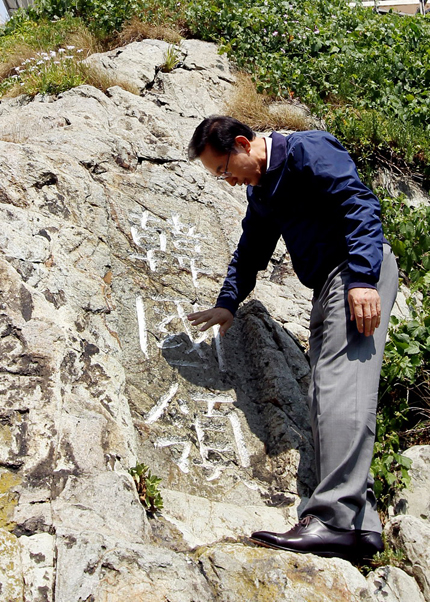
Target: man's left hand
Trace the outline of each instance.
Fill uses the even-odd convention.
[[[348,300],[350,309],[351,319],[356,321],[358,331],[366,336],[370,336],[374,334],[375,330],[380,324],[381,311],[380,296],[376,289],[368,288],[353,288],[348,291]]]

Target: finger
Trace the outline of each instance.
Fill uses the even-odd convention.
[[[363,331],[365,335],[365,336],[369,336],[371,334],[372,316],[372,309],[369,303],[364,301],[362,304],[363,327]]]
[[[381,307],[380,300],[378,297],[376,307],[377,314],[377,318],[375,328],[377,328],[380,326],[381,320]]]
[[[352,298],[349,296],[348,295],[348,300],[350,312],[350,319],[352,322],[355,318],[354,306]]]
[[[192,320],[194,320],[198,318],[206,312],[195,312],[187,315],[187,319],[191,321]]]
[[[361,305],[357,305],[354,309],[355,318],[358,331],[363,334],[364,328],[363,309]]]
[[[193,318],[190,318],[194,321],[192,321],[192,325],[195,326],[207,321],[209,318],[210,320],[210,316],[205,316],[202,312],[201,314],[196,316],[193,320]]]
[[[230,320],[227,320],[220,325],[220,335],[224,337],[227,331],[231,326],[232,324],[232,320],[228,319]]]
[[[207,330],[211,327],[217,324],[217,323],[216,319],[210,319],[198,330],[202,332],[203,332]]]

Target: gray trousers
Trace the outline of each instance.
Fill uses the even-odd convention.
[[[384,244],[384,257],[377,287],[381,298],[381,323],[373,336],[366,337],[358,332],[355,321],[351,321],[347,296],[350,277],[344,263],[330,274],[318,298],[314,298],[310,326],[310,347],[311,381],[309,392],[309,405],[315,448],[316,469],[318,485],[300,516],[313,515],[328,525],[343,529],[357,529],[381,532],[381,525],[376,509],[376,501],[373,489],[373,480],[369,472],[373,453],[379,380],[390,313],[395,300],[398,284],[398,272],[395,258],[389,245]]]

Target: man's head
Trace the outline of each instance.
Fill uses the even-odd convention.
[[[202,121],[195,131],[188,147],[188,155],[190,160],[200,159],[207,170],[215,176],[226,181],[233,186],[237,184],[256,185],[264,172],[266,164],[265,144],[263,139],[257,138],[253,130],[241,122],[231,117],[221,116],[212,116]]]

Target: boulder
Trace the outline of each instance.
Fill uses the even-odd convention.
[[[402,550],[405,554],[406,561],[405,568],[410,575],[414,577],[420,588],[427,602],[430,600],[430,526],[420,519],[408,515],[393,517],[384,528],[388,539],[395,548]]]
[[[395,514],[408,514],[426,521],[430,521],[430,498],[429,494],[430,488],[430,445],[422,445],[420,446],[414,446],[405,451],[403,455],[411,460],[412,464],[409,473],[411,480],[409,487],[396,494],[393,505]]]
[[[425,602],[425,598],[421,592],[417,583],[414,579],[398,567],[392,566],[384,566],[370,573],[367,577],[368,587],[373,600],[384,602],[402,602],[406,600],[410,600],[414,602]]]

